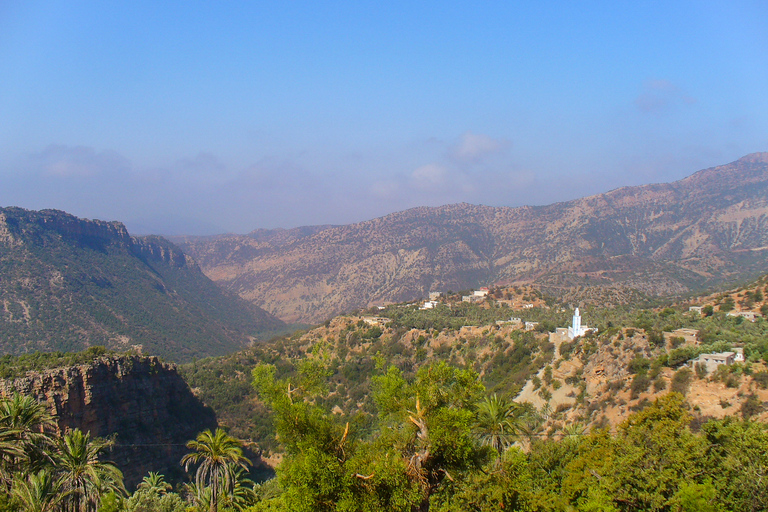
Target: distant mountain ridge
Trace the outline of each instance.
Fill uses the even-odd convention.
[[[81,219],[57,210],[32,211],[14,207],[0,209],[0,352],[14,354],[36,351],[77,351],[96,344],[123,350],[139,345],[145,353],[160,355],[174,361],[227,353],[245,347],[258,333],[285,327],[280,320],[234,295],[223,291],[205,276],[194,261],[168,240],[158,236],[132,237],[121,223]]]
[[[497,283],[534,282],[546,289],[571,292],[582,288],[630,288],[654,296],[682,294],[703,287],[768,272],[768,153],[755,153],[723,166],[706,169],[673,183],[626,187],[585,198],[544,206],[511,208],[455,204],[433,208],[421,207],[350,225],[261,232],[259,236],[231,235],[178,240],[179,245],[199,262],[204,272],[213,280],[285,320],[315,322],[352,309],[425,296],[429,290],[456,290]]]

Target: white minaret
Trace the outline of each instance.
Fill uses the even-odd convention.
[[[578,306],[575,310],[572,320],[572,326],[569,330],[568,334],[571,339],[584,334],[582,330],[580,312]]]
[[[574,331],[578,336],[581,332],[581,320],[579,308],[577,307],[575,310],[573,318],[573,329]]]

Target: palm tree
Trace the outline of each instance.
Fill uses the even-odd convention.
[[[562,439],[569,441],[577,440],[586,433],[586,427],[583,423],[577,422],[578,423],[573,423],[566,426],[562,429]]]
[[[66,510],[73,512],[84,512],[95,510],[102,495],[111,492],[125,493],[120,470],[112,462],[102,462],[99,458],[100,453],[112,445],[112,441],[99,438],[90,439],[90,434],[76,429],[68,432],[58,440],[57,446],[58,450],[55,456],[56,467],[62,475],[62,486],[64,491],[68,493],[66,503]]]
[[[37,473],[33,473],[26,476],[17,475],[14,479],[12,491],[12,495],[20,506],[20,510],[24,512],[52,512],[57,510],[61,501],[66,497],[67,493],[62,491],[62,482],[53,475],[47,470],[43,469]]]
[[[141,483],[139,483],[137,489],[141,489],[161,495],[165,494],[172,489],[172,486],[164,480],[164,475],[151,471],[143,478]]]
[[[258,501],[258,496],[254,488],[255,484],[248,476],[247,470],[240,466],[234,467],[234,485],[224,495],[220,497],[220,505],[228,509],[233,509],[241,512]]]
[[[26,454],[19,441],[21,434],[21,430],[8,428],[4,426],[0,426],[0,479],[7,490],[16,471],[16,467],[19,461],[24,459]]]
[[[41,468],[42,464],[49,462],[50,458],[47,453],[52,445],[50,434],[55,425],[53,418],[46,406],[30,396],[26,396],[15,393],[9,398],[0,399],[0,459],[5,472],[13,474],[23,471],[35,471]]]
[[[227,492],[234,487],[236,479],[236,467],[246,468],[252,463],[243,454],[240,441],[230,436],[222,428],[217,428],[214,433],[207,429],[198,435],[196,439],[187,443],[187,447],[196,451],[183,456],[181,463],[187,472],[192,464],[199,464],[194,477],[199,498],[206,487],[210,487],[210,512],[217,512],[219,497],[222,491]]]
[[[518,431],[514,416],[515,405],[494,394],[482,400],[477,406],[476,419],[474,432],[481,444],[492,447],[501,455],[506,448],[515,442]]]

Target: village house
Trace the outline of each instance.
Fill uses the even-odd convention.
[[[505,324],[510,323],[514,325],[519,325],[523,324],[521,318],[513,317],[508,320],[500,320],[496,321],[496,325],[501,325]]]
[[[717,370],[720,365],[725,365],[730,366],[735,362],[736,354],[735,352],[723,352],[719,353],[702,354],[691,362],[695,366],[698,362],[704,365],[708,373],[711,373]],[[743,353],[741,358],[743,361]]]
[[[442,295],[442,293],[440,292],[434,291],[436,292],[429,292],[429,300],[432,301],[437,301]]]
[[[430,301],[423,302],[425,303],[418,309],[423,310],[432,309],[436,307],[439,303],[437,301],[431,300]]]
[[[481,297],[484,298],[488,295],[489,291],[488,287],[484,287],[477,290],[473,291],[473,295],[477,297]]]
[[[693,312],[698,314],[701,315],[702,313],[702,306],[690,306],[689,308],[689,312]]]
[[[362,320],[369,325],[382,327],[386,325],[387,323],[391,322],[391,318],[381,317],[361,317]]]
[[[535,329],[539,324],[539,322],[532,322],[526,321],[525,324],[525,328],[524,326],[525,331],[530,331]]]
[[[486,298],[489,292],[488,288],[485,287],[478,290],[474,290],[471,295],[462,296],[462,302],[476,303],[483,302]]]
[[[758,317],[762,317],[761,313],[749,311],[733,311],[727,313],[727,317],[741,317],[749,321],[754,323]]]

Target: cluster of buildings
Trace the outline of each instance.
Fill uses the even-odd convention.
[[[471,295],[462,296],[462,302],[466,302],[473,303],[482,302],[486,299],[489,292],[488,288],[485,287],[478,290],[474,290]]]
[[[748,311],[731,311],[726,314],[726,316],[731,317],[741,317],[749,321],[754,323],[757,319],[763,316],[760,312]],[[703,306],[690,306],[689,311],[700,315],[703,314]]]
[[[743,348],[734,348],[733,351],[704,354],[700,355],[695,359],[688,362],[692,366],[699,363],[704,365],[708,373],[715,372],[720,365],[730,365],[744,361]],[[571,326],[556,329],[550,338],[560,341],[571,341],[590,332],[597,332],[598,329],[583,324],[578,306],[573,313]],[[471,295],[462,296],[462,302],[476,303],[484,301],[487,297],[489,292],[489,288],[482,288],[474,290]],[[527,331],[534,330],[540,323],[532,321],[524,321],[518,317],[513,317],[509,320],[496,322],[499,324],[510,323],[521,326]],[[429,299],[419,307],[423,310],[437,308],[442,294],[438,292],[429,292]],[[728,312],[728,316],[741,317],[753,322],[762,314],[746,311]],[[370,325],[384,325],[389,319],[374,317],[365,319]],[[702,306],[690,306],[689,311],[702,314]],[[688,338],[695,335],[695,331],[682,333]],[[526,309],[532,308],[534,304],[525,304],[521,308]],[[691,331],[684,329],[680,329],[677,331]]]

